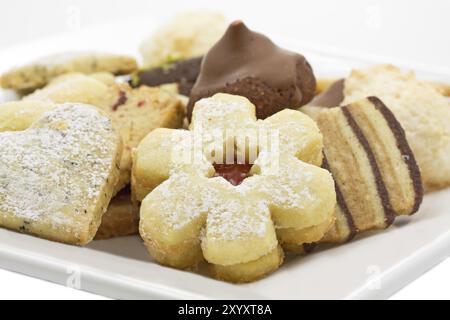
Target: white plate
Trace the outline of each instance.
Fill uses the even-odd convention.
[[[139,238],[131,237],[94,242],[84,249],[51,242],[5,230],[0,230],[0,267],[10,270],[114,298],[163,298],[288,299],[343,299],[386,298],[433,266],[444,260],[450,253],[450,189],[435,194],[427,195],[420,211],[412,217],[400,219],[388,230],[367,234],[343,246],[323,248],[305,257],[291,257],[277,272],[262,280],[250,284],[236,285],[220,282],[199,274],[175,270],[158,265],[148,256]],[[152,27],[141,21],[128,21],[45,39],[4,50],[0,54],[0,72],[9,67],[49,53],[75,49],[102,50],[135,54],[139,42]],[[343,76],[355,67],[363,67],[376,62],[399,62],[395,61],[380,61],[335,51],[331,54],[322,48],[313,48],[298,44],[293,40],[271,35],[281,45],[305,54],[319,76]],[[440,74],[423,66],[402,66],[415,69],[422,78],[450,81],[450,74]],[[16,97],[9,92],[0,91],[0,101],[10,100]]]

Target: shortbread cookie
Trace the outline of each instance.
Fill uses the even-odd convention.
[[[143,43],[140,50],[143,58],[145,68],[160,66],[166,63],[175,61],[188,59],[202,56],[218,41],[225,31],[227,27],[227,19],[221,14],[217,12],[188,12],[177,15],[172,21],[158,29],[152,36]]]
[[[131,150],[138,145],[141,139],[152,130],[159,127],[177,128],[182,126],[184,115],[184,109],[179,98],[162,89],[143,87],[132,90],[128,85],[111,83],[111,77],[106,74],[97,74],[90,76],[79,74],[72,75],[65,75],[52,81],[50,85],[18,102],[13,102],[0,105],[0,131],[17,131],[24,130],[30,126],[32,122],[44,112],[54,108],[55,104],[70,101],[93,104],[106,112],[111,118],[123,141],[123,149],[120,164],[120,175],[119,180],[114,189],[114,195],[130,183],[131,167]],[[114,199],[110,211],[117,212],[113,215],[106,215],[105,219],[106,229],[105,234],[117,236],[128,235],[132,229],[133,221],[129,211],[122,211],[122,216],[116,207],[123,208],[120,200]],[[130,223],[126,226],[122,225],[123,220]],[[138,212],[133,215],[138,217]]]
[[[338,206],[336,212],[337,219],[334,227],[330,231],[322,242],[346,241],[358,232],[374,229],[386,228],[391,225],[397,215],[411,215],[417,211],[423,198],[423,191],[420,174],[413,154],[406,140],[405,133],[391,111],[377,97],[370,97],[358,101],[346,106],[330,109],[321,113],[318,120],[319,126],[324,137],[324,152],[326,159],[324,166],[331,171],[335,180]]]
[[[435,84],[417,80],[412,72],[403,73],[396,67],[389,65],[379,65],[366,70],[355,70],[345,79],[343,101],[335,105],[347,104],[369,96],[377,96],[390,108],[404,129],[409,143],[414,153],[420,168],[425,188],[428,191],[450,186],[450,125],[450,104],[447,98],[443,96]],[[306,106],[300,109],[312,117],[316,117],[323,108],[318,108],[314,106],[324,106],[316,100],[312,102],[310,106]]]
[[[55,108],[56,104],[46,101],[14,101],[0,104],[0,132],[9,131],[22,131],[26,129],[38,118],[45,112]]]
[[[107,211],[103,216],[101,225],[95,237],[95,240],[102,240],[117,237],[132,235],[137,234],[139,229],[139,214],[133,213],[131,202],[131,191],[128,187],[122,190],[112,199]]]
[[[211,98],[200,100],[194,110],[190,131],[184,130],[157,129],[149,134],[140,144],[134,153],[132,185],[133,198],[138,203],[142,201],[140,212],[140,233],[151,255],[162,264],[184,269],[194,269],[200,261],[207,260],[215,277],[232,282],[246,282],[256,280],[277,269],[283,263],[283,247],[302,247],[304,241],[313,242],[323,237],[334,221],[335,194],[333,181],[329,172],[317,166],[322,163],[322,137],[315,123],[309,118],[298,111],[284,110],[263,121],[256,121],[255,108],[246,98],[224,94],[216,94]]]
[[[52,81],[50,85],[26,97],[21,102],[8,103],[4,112],[0,105],[0,128],[4,127],[9,129],[16,127],[18,131],[27,128],[42,111],[46,111],[52,105],[41,101],[56,103],[74,102],[94,105],[106,112],[112,119],[122,138],[124,148],[120,165],[121,175],[116,191],[120,190],[130,183],[131,161],[131,150],[152,130],[159,127],[178,128],[182,126],[184,115],[184,109],[182,103],[178,97],[158,88],[141,87],[137,89],[132,89],[126,84],[115,84],[109,85],[109,76],[102,74],[95,74],[91,76],[80,74],[74,74],[63,76]]]
[[[70,244],[84,245],[90,242],[96,233],[110,200],[119,175],[118,165],[121,151],[120,138],[114,129],[110,119],[94,107],[80,104],[64,104],[45,113],[25,131],[0,133],[0,219],[0,226],[10,229],[38,236],[47,239]]]
[[[76,52],[53,55],[43,58],[24,66],[13,69],[1,76],[0,81],[1,88],[13,89],[21,91],[30,91],[44,86],[49,83],[52,79],[64,74],[74,72],[79,72],[89,74],[100,72],[107,72],[118,75],[131,73],[137,70],[137,64],[134,58],[126,56],[100,53],[91,53]]]

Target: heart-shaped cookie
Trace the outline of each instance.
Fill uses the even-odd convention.
[[[120,137],[113,128],[111,120],[95,107],[79,104],[63,104],[45,113],[27,130],[20,132],[4,132],[0,134],[0,226],[51,240],[78,245],[84,245],[91,241],[98,229],[103,214],[111,199],[113,190],[118,180],[121,143]]]

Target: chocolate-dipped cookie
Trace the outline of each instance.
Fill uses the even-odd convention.
[[[178,86],[179,93],[186,96],[189,96],[200,72],[201,64],[203,57],[199,57],[190,59],[175,61],[163,66],[141,71],[134,76],[132,80],[132,86],[137,87],[142,85],[153,86],[157,86],[165,84],[176,83]]]
[[[311,66],[303,56],[280,48],[264,35],[249,30],[242,21],[235,21],[229,27],[222,39],[208,52],[203,61],[199,77],[192,90],[188,108],[188,117],[191,118],[193,108],[196,101],[219,92],[245,96],[256,106],[256,114],[258,118],[263,119],[285,108],[297,108],[309,102],[313,97],[315,92],[316,82]]]
[[[344,91],[345,79],[341,79],[332,83],[326,90],[322,92],[307,104],[309,105],[319,107],[323,107],[330,108],[340,106],[344,99]]]
[[[318,124],[324,139],[324,167],[332,173],[335,183],[338,205],[336,209],[336,221],[333,227],[321,242],[339,242],[351,239],[355,234],[368,230],[386,228],[392,224],[396,216],[413,214],[418,210],[423,198],[423,190],[420,172],[414,156],[406,139],[405,132],[393,114],[384,104],[381,100],[375,97],[368,97],[345,106],[336,108],[325,109],[318,117]]]

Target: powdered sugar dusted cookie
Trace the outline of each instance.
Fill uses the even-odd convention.
[[[151,255],[163,264],[179,268],[195,268],[200,261],[207,260],[215,277],[232,282],[245,282],[257,279],[277,269],[283,261],[283,248],[298,248],[304,244],[320,240],[331,226],[334,220],[335,195],[333,180],[329,172],[317,166],[322,163],[322,137],[314,122],[298,111],[285,110],[263,121],[256,121],[255,108],[246,98],[224,94],[216,94],[211,98],[200,100],[194,110],[190,131],[182,130],[157,129],[148,135],[135,150],[132,183],[134,200],[138,203],[142,200],[140,232]]]
[[[136,89],[132,89],[126,84],[116,84],[110,82],[112,75],[108,74],[95,74],[88,76],[78,73],[65,75],[55,79],[46,87],[26,97],[21,101],[4,104],[0,108],[0,130],[24,130],[43,112],[48,110],[58,103],[75,102],[93,105],[101,109],[109,115],[120,134],[123,142],[123,148],[121,164],[121,177],[116,189],[117,193],[130,182],[131,162],[131,150],[152,130],[159,127],[180,128],[184,117],[184,109],[178,97],[158,88],[143,87]]]
[[[19,132],[0,132],[0,217],[0,226],[51,240],[78,245],[84,245],[91,241],[96,233],[110,200],[119,175],[118,163],[120,158],[120,139],[109,118],[94,107],[80,104],[65,104],[57,107],[43,114],[29,129]]]
[[[29,64],[11,70],[1,75],[0,82],[1,87],[9,89],[13,89],[21,91],[30,91],[44,86],[57,77],[64,74],[74,72],[79,72],[89,74],[100,72],[107,72],[118,75],[123,74],[128,74],[137,70],[137,64],[134,58],[126,56],[101,53],[77,52],[67,53],[57,54],[40,59]]]

